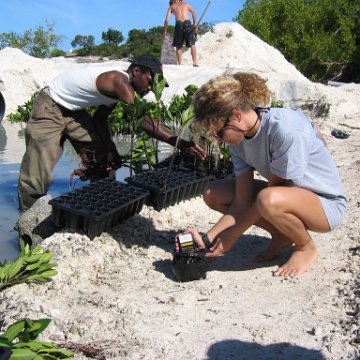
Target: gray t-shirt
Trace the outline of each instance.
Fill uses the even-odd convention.
[[[236,176],[244,174],[250,168],[255,168],[264,178],[268,179],[271,173],[284,179],[291,180],[294,185],[303,188],[308,189],[320,195],[327,197],[344,197],[344,189],[336,166],[318,130],[304,114],[294,110],[279,108],[272,108],[263,112],[258,131],[255,136],[249,139],[244,138],[240,144],[235,146],[230,145],[230,149]]]

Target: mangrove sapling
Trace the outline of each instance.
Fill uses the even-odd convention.
[[[32,251],[29,244],[25,244],[20,254],[16,260],[12,262],[6,262],[0,265],[0,291],[17,284],[33,282],[38,282],[43,283],[48,281],[51,277],[56,275],[57,271],[54,269],[57,265],[49,262],[54,255],[48,251],[44,251],[39,244]]]
[[[8,120],[12,123],[20,123],[24,122],[27,123],[29,118],[30,118],[34,101],[37,95],[36,91],[35,94],[34,92],[28,101],[27,101],[22,105],[17,106],[16,112],[12,113],[11,113],[7,116],[7,120]]]
[[[182,117],[182,113],[192,105],[193,99],[194,94],[198,88],[195,84],[189,84],[185,89],[185,94],[181,95],[174,95],[171,100],[167,110],[168,116],[173,122],[173,131],[182,126],[182,122],[183,118]]]
[[[44,331],[48,326],[51,320],[47,319],[32,320],[30,319],[22,319],[9,326],[3,334],[0,334],[0,347],[6,347],[10,348],[12,353],[10,359],[15,360],[25,359],[27,360],[68,359],[74,356],[73,352],[68,350],[62,349],[51,343],[42,341],[36,341],[37,336]]]
[[[61,349],[52,343],[40,341],[36,341],[37,336],[47,328],[51,320],[47,319],[32,320],[30,319],[21,319],[9,326],[3,334],[0,334],[0,347],[10,348],[11,352],[10,359],[14,360],[21,359],[35,360],[50,359],[66,359],[73,357],[74,353],[68,350]],[[54,255],[48,251],[43,251],[40,245],[31,250],[29,244],[25,244],[22,251],[16,260],[11,262],[6,262],[0,265],[0,291],[17,284],[33,282],[38,282],[42,283],[48,281],[50,278],[58,273],[53,268],[57,265],[49,262]]]
[[[134,163],[138,162],[139,156],[139,152],[134,153],[134,148],[137,134],[141,125],[143,122],[145,116],[153,105],[145,100],[141,98],[139,94],[135,92],[134,97],[134,103],[130,103],[122,102],[124,111],[124,119],[128,122],[130,129],[131,136],[130,155],[130,176],[134,168]],[[146,150],[143,154],[147,157]],[[142,145],[144,144],[142,141]]]
[[[149,170],[152,170],[153,166],[158,163],[158,141],[148,135],[140,129],[140,127],[144,120],[145,114],[159,120],[161,124],[163,124],[164,105],[161,99],[166,83],[165,79],[156,74],[153,81],[153,90],[156,102],[143,100],[136,92],[134,98],[134,103],[129,103],[121,102],[123,119],[112,119],[112,127],[116,128],[117,124],[125,120],[129,126],[131,135],[130,158],[130,176],[132,176],[132,172],[134,169],[136,173],[144,171],[145,164]],[[152,142],[152,146],[148,146],[150,139]],[[146,163],[143,160],[145,157]]]
[[[159,123],[166,127],[166,107],[161,99],[164,89],[166,85],[166,79],[162,77],[157,73],[154,77],[152,86],[155,97],[155,102],[153,102],[153,107],[150,109],[149,114],[160,122]],[[153,153],[155,157],[155,166],[157,166],[159,162],[158,155],[159,151],[158,146],[158,139],[151,138],[152,142],[154,151]]]
[[[174,147],[173,153],[169,164],[167,173],[163,182],[163,188],[166,188],[167,183],[172,167],[179,144],[179,140],[181,137],[182,133],[186,127],[189,127],[194,117],[194,110],[192,105],[190,105],[182,112],[181,117],[181,128],[179,136]]]

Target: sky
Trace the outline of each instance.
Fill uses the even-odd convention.
[[[63,42],[57,46],[68,52],[71,48],[71,41],[78,35],[94,35],[96,45],[102,42],[101,36],[102,32],[112,28],[121,32],[126,40],[130,29],[142,29],[147,30],[155,26],[163,26],[167,10],[169,6],[169,0],[115,0],[111,1],[101,0],[80,0],[76,1],[70,0],[0,0],[0,33],[7,33],[14,32],[22,36],[25,30],[34,29],[40,26],[46,26],[46,21],[54,25],[54,34],[63,36]],[[216,23],[232,21],[244,4],[244,0],[211,0],[210,4],[202,22]],[[193,6],[199,19],[209,0],[191,0],[187,1]],[[175,25],[174,16],[172,15],[169,25]]]

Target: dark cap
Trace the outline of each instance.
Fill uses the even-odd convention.
[[[150,54],[143,54],[136,58],[131,62],[131,65],[136,65],[143,66],[149,68],[151,72],[153,77],[157,74],[159,74],[161,78],[164,78],[162,69],[162,65],[160,61],[154,56]],[[167,82],[166,82],[165,86],[167,87],[169,86]]]
[[[131,63],[133,65],[137,65],[144,66],[149,68],[153,76],[156,74],[161,74],[159,75],[163,76],[162,65],[160,61],[155,57],[152,55],[148,54],[144,54],[134,59]]]

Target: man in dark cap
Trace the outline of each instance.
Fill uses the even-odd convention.
[[[163,75],[161,61],[150,55],[146,54],[140,56],[134,60],[126,71],[119,69],[115,65],[103,66],[86,66],[60,74],[38,93],[33,105],[32,114],[28,122],[25,134],[26,150],[21,164],[18,187],[19,203],[19,210],[24,211],[31,207],[37,199],[45,195],[52,181],[52,172],[62,153],[65,139],[69,140],[79,154],[83,148],[90,148],[96,155],[96,161],[100,164],[121,164],[121,160],[112,137],[108,117],[118,102],[122,100],[128,103],[133,103],[135,91],[142,97],[152,90],[153,77],[157,74]],[[204,147],[193,142],[180,139],[150,116],[145,116],[141,128],[150,135],[173,146],[177,145],[183,153],[202,159],[206,156]],[[92,117],[85,109],[93,106],[97,106],[97,110]]]

